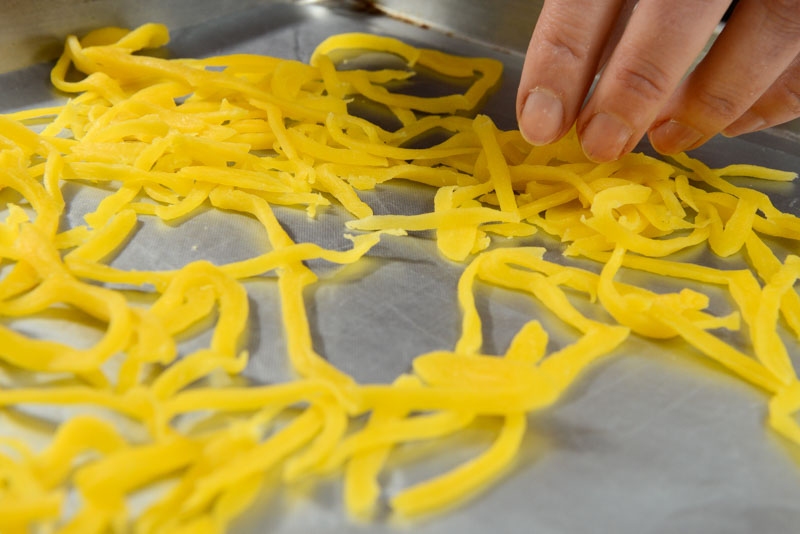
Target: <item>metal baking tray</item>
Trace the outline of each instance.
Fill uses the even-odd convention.
[[[800,527],[800,453],[765,428],[766,396],[676,342],[657,343],[634,337],[620,351],[592,366],[554,407],[530,415],[529,432],[513,469],[499,482],[465,506],[414,525],[415,533],[536,532],[542,534],[605,532],[625,534],[797,532]],[[0,71],[0,113],[51,104],[61,98],[48,87],[49,60],[66,34],[108,24],[132,26],[148,21],[165,22],[173,28],[168,53],[176,57],[197,57],[238,52],[266,54],[307,61],[313,48],[329,34],[360,30],[398,37],[413,44],[465,55],[496,57],[506,64],[502,85],[483,109],[503,128],[514,128],[514,97],[526,42],[541,2],[422,1],[346,2],[181,2],[177,0],[122,2],[103,0],[79,2],[11,2],[0,25],[5,52]],[[442,259],[429,235],[387,239],[361,265],[333,271],[321,264],[314,267],[329,275],[308,294],[308,309],[318,351],[361,382],[387,382],[408,369],[414,356],[430,350],[452,348],[460,330],[454,286],[463,267]],[[172,268],[202,257],[220,263],[245,258],[265,246],[259,225],[245,217],[222,215],[208,210],[178,226],[145,223],[113,264],[125,268]],[[234,525],[236,533],[395,532],[402,529],[383,518],[371,525],[353,526],[344,513],[340,482],[334,478],[301,488],[280,488],[266,495]],[[260,384],[288,378],[276,285],[268,280],[247,282],[252,312],[247,377]],[[692,154],[712,166],[750,162],[800,172],[800,130],[796,123],[736,139],[716,138]],[[443,441],[404,452],[383,481],[388,494],[470,457],[483,448],[492,433],[476,428]],[[485,319],[486,352],[503,352],[519,326],[533,316],[558,333],[558,326],[528,299],[499,289],[481,288],[478,302]],[[330,248],[345,248],[345,214],[334,206],[310,220],[300,211],[277,210],[294,239],[316,242]],[[430,208],[433,192],[422,187],[393,185],[363,196],[380,213],[414,213]],[[771,195],[779,208],[800,215],[799,184],[755,184]],[[67,191],[70,205],[68,219],[75,224],[98,201],[89,191]],[[558,260],[563,246],[541,233],[518,243],[545,246],[551,259]],[[697,261],[736,266],[741,258],[721,260],[702,255]],[[65,328],[60,335],[73,342],[87,332]],[[1,412],[0,433],[15,432]],[[30,323],[19,326],[32,332],[50,325]],[[790,349],[796,364],[800,365],[800,349],[794,344]],[[30,412],[38,417],[57,419],[59,414]]]

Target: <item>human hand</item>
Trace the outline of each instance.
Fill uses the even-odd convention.
[[[729,137],[766,128],[800,117],[800,0],[741,0],[705,57],[689,75],[685,75],[708,43],[731,0],[639,0],[545,0],[525,58],[517,99],[517,119],[524,137],[537,146],[560,139],[575,123],[585,153],[592,161],[611,161],[632,150],[646,133],[657,152],[671,154],[698,147],[719,132]],[[602,72],[589,99],[585,99],[600,67]]]

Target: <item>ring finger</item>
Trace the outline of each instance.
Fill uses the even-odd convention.
[[[709,52],[654,121],[655,126],[650,132],[650,140],[655,149],[663,153],[675,153],[696,147],[734,122],[759,100],[790,66],[800,52],[800,2],[776,0],[742,0]]]
[[[787,122],[800,116],[800,53],[792,64],[778,79],[759,99],[753,106],[733,123],[723,130],[723,134],[727,136],[735,136],[759,130]]]

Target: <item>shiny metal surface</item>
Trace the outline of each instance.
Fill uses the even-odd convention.
[[[624,350],[592,367],[554,408],[530,415],[530,430],[517,463],[505,479],[466,506],[415,526],[414,532],[579,534],[601,532],[624,534],[750,534],[754,532],[793,534],[800,529],[800,454],[765,429],[765,396],[698,357],[678,342],[654,343],[634,337]],[[363,265],[335,271],[317,264],[323,280],[307,297],[317,350],[361,381],[388,381],[409,368],[412,357],[425,351],[451,347],[458,334],[459,317],[454,286],[463,267],[441,259],[429,235],[404,238],[388,237]],[[416,44],[468,55],[488,55],[506,62],[503,87],[490,99],[485,110],[504,128],[514,128],[513,97],[521,65],[521,55],[467,35],[434,20],[427,26],[356,9],[349,3],[326,5],[263,2],[255,6],[175,25],[169,51],[176,56],[198,56],[251,51],[307,61],[316,44],[332,33],[364,31],[395,36]],[[114,262],[118,267],[167,269],[202,257],[218,263],[241,259],[264,246],[259,225],[247,218],[207,211],[174,228],[148,221]],[[384,518],[373,525],[356,527],[348,522],[343,510],[339,480],[269,491],[236,525],[235,533],[279,533],[400,532],[404,530]],[[272,279],[248,282],[253,327],[247,344],[253,358],[246,374],[257,383],[287,378],[276,288]],[[714,166],[746,161],[800,172],[800,142],[775,130],[737,139],[716,139],[693,154]],[[467,458],[487,443],[485,429],[477,428],[434,446],[400,450],[396,468],[383,480],[388,494]],[[537,316],[552,333],[557,344],[569,334],[525,297],[486,287],[481,290],[479,304],[485,318],[486,352],[503,352],[520,323]],[[47,63],[0,75],[0,112],[46,104],[61,98],[48,88]],[[310,221],[303,212],[283,208],[277,214],[294,237],[332,247],[346,247],[343,211],[333,207]],[[364,195],[377,213],[421,211],[432,204],[431,190],[402,185]],[[766,189],[781,209],[800,214],[800,185],[779,183]],[[77,223],[100,199],[91,190],[67,191],[70,200],[69,221]],[[551,259],[559,260],[561,245],[541,234],[520,243],[547,246]],[[738,266],[739,257],[723,261],[702,255],[698,261]],[[95,25],[94,19],[81,21],[75,31]],[[166,1],[163,9],[178,9],[179,2]],[[796,364],[800,364],[797,345],[791,347]],[[58,418],[58,414],[42,413],[43,418]]]
[[[373,3],[376,8],[392,16],[434,28],[440,31],[451,32],[463,38],[468,38],[492,47],[501,47],[521,54],[526,50],[531,33],[545,0],[507,0],[497,2],[474,0],[470,1],[456,0],[375,0]]]
[[[282,0],[141,0],[135,1],[99,0],[4,0],[0,5],[2,12],[0,22],[0,73],[18,69],[38,62],[52,59],[60,53],[64,37],[71,33],[81,34],[94,28],[105,26],[133,27],[156,19],[176,29],[200,23],[212,24],[215,19],[248,9],[254,6],[277,2]]]

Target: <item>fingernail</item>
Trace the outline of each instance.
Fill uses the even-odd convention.
[[[564,114],[564,108],[560,99],[551,91],[541,88],[535,88],[529,92],[524,104],[520,121],[520,130],[527,141],[535,146],[545,145],[556,140],[562,129]]]
[[[583,150],[587,158],[595,162],[606,162],[618,159],[623,153],[633,134],[631,127],[619,117],[606,113],[597,113],[590,120],[583,130],[580,136]]]
[[[651,144],[656,151],[663,154],[675,154],[692,148],[703,139],[703,134],[692,127],[684,124],[675,120],[670,120],[663,123],[652,130],[649,135]]]
[[[763,129],[768,125],[767,121],[759,115],[751,111],[748,111],[721,132],[728,137],[734,137],[739,135],[756,131]]]

